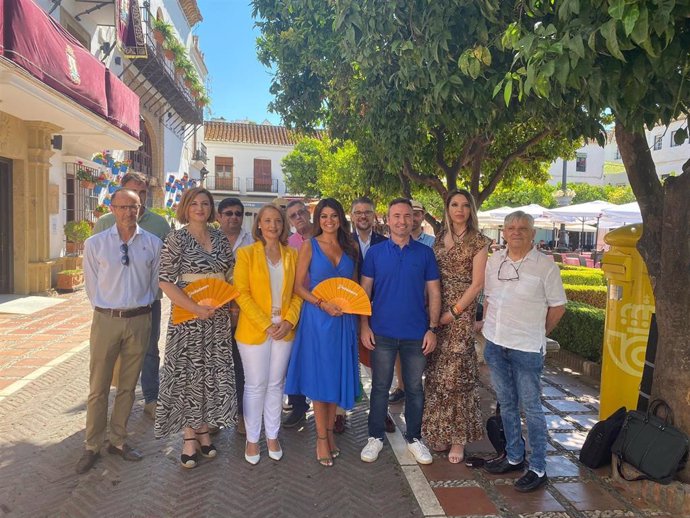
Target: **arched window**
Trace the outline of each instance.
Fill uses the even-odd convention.
[[[143,145],[136,151],[128,151],[128,158],[131,163],[131,168],[148,176],[153,176],[152,157],[152,149],[151,140],[144,121],[143,118],[140,123],[140,139]]]

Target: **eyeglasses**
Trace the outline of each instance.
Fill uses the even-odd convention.
[[[236,211],[228,210],[230,211],[225,211],[221,213],[223,216],[230,217],[234,215],[234,216],[239,217],[243,217],[243,212],[241,211]]]
[[[292,213],[288,218],[292,220],[296,219],[301,216],[303,217],[309,215],[309,211],[305,208],[304,208]]]
[[[353,214],[356,217],[369,216],[373,214],[375,212],[372,210],[369,210],[365,211],[354,211]]]
[[[123,254],[120,260],[121,264],[125,266],[129,266],[130,260],[129,256],[128,255],[128,245],[124,243],[120,245],[120,252]]]
[[[140,204],[135,204],[137,205],[111,205],[113,208],[125,211],[125,210],[130,211],[139,211],[139,210],[141,206]]]
[[[498,273],[498,281],[515,281],[519,280],[519,269],[522,264],[522,260],[516,268],[515,264],[512,262],[508,262],[508,259],[504,259],[499,266]]]

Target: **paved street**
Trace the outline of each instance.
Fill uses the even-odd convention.
[[[90,310],[83,291],[63,296],[66,302],[28,316],[0,316],[0,517],[107,517],[266,516],[398,517],[433,516],[590,518],[604,516],[668,516],[643,504],[625,499],[611,484],[609,467],[594,472],[580,465],[575,458],[588,430],[597,419],[598,391],[556,368],[549,368],[545,376],[544,405],[550,430],[547,488],[528,495],[517,494],[511,486],[516,476],[500,477],[459,465],[450,465],[443,455],[436,455],[434,464],[420,468],[407,453],[400,434],[391,434],[378,462],[369,465],[359,461],[359,451],[366,438],[366,402],[359,405],[349,418],[349,429],[339,439],[343,453],[332,469],[320,467],[314,459],[314,433],[311,418],[302,429],[282,431],[285,458],[276,464],[264,456],[258,466],[251,466],[242,460],[243,440],[231,429],[222,431],[215,441],[221,455],[191,471],[181,469],[178,462],[181,438],[154,440],[151,419],[143,415],[140,399],[135,405],[129,424],[130,443],[141,448],[147,457],[140,463],[127,463],[104,452],[93,471],[78,477],[73,466],[81,453],[88,382],[88,334]],[[468,451],[489,457],[493,449],[486,439],[470,446]],[[483,407],[488,415],[492,399],[484,378]],[[404,426],[400,404],[392,408],[400,425]]]

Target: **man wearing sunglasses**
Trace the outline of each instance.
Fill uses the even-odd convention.
[[[218,204],[217,219],[222,231],[230,243],[234,254],[238,248],[253,244],[254,240],[250,232],[243,228],[244,206],[239,198],[229,197],[224,199]],[[238,409],[237,432],[241,435],[246,435],[245,425],[243,417],[244,371],[237,345],[233,336],[232,343],[232,353],[234,369]],[[234,300],[230,307],[233,330],[238,323],[239,307]],[[208,427],[212,435],[219,430],[215,427]]]
[[[158,290],[158,295],[152,307],[152,316],[151,331],[149,339],[149,345],[141,372],[141,385],[145,403],[144,413],[150,417],[154,418],[159,389],[159,375],[160,357],[158,345],[160,336],[161,316],[161,304],[162,292]],[[139,197],[141,206],[137,214],[137,225],[164,241],[170,230],[170,226],[165,218],[148,210],[146,206],[148,191],[148,178],[140,172],[129,172],[123,176],[120,182],[121,187],[135,192]],[[115,223],[115,215],[111,212],[100,217],[95,224],[94,235],[112,227]]]
[[[85,473],[95,464],[105,439],[107,423],[108,399],[115,366],[118,358],[117,391],[111,416],[108,452],[129,461],[140,461],[143,455],[125,442],[127,437],[126,426],[134,401],[136,385],[148,347],[151,328],[151,310],[158,292],[159,257],[163,242],[158,237],[141,228],[137,222],[142,202],[136,192],[121,188],[111,196],[111,208],[115,222],[114,226],[87,239],[84,248],[84,268],[86,293],[94,309],[90,338],[90,372],[86,422],[85,449],[76,466],[77,473]]]
[[[485,467],[490,473],[500,474],[515,471],[525,472],[514,484],[515,491],[524,492],[533,491],[547,483],[546,465],[547,427],[541,403],[541,380],[547,335],[552,331],[565,313],[566,297],[558,267],[532,246],[535,235],[533,217],[521,211],[516,211],[505,217],[503,234],[508,247],[493,253],[486,265],[483,333],[486,340],[484,355],[498,399],[507,443],[506,455],[486,463]],[[525,444],[521,437],[520,407],[524,411],[531,450],[528,467],[525,458]]]

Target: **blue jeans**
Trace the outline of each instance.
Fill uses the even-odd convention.
[[[501,413],[507,444],[506,448],[508,460],[516,463],[525,459],[525,446],[522,438],[520,412],[521,406],[526,418],[527,430],[532,453],[529,462],[530,469],[545,473],[546,466],[547,427],[541,403],[541,375],[543,370],[544,358],[541,352],[527,352],[506,348],[487,340],[484,355],[486,362],[490,369],[492,382],[501,408]]]
[[[368,419],[368,432],[370,437],[383,439],[385,435],[385,420],[388,410],[388,395],[392,382],[396,357],[399,353],[402,369],[402,375],[405,387],[405,404],[406,440],[411,443],[414,439],[421,439],[421,428],[424,400],[422,377],[426,364],[426,357],[422,352],[422,340],[401,340],[375,335],[375,348],[371,353],[372,386],[370,401],[370,411]]]
[[[159,372],[160,360],[158,344],[160,336],[161,318],[161,300],[157,299],[152,305],[151,322],[151,329],[148,348],[144,360],[141,373],[141,386],[146,404],[157,400],[159,391]]]

